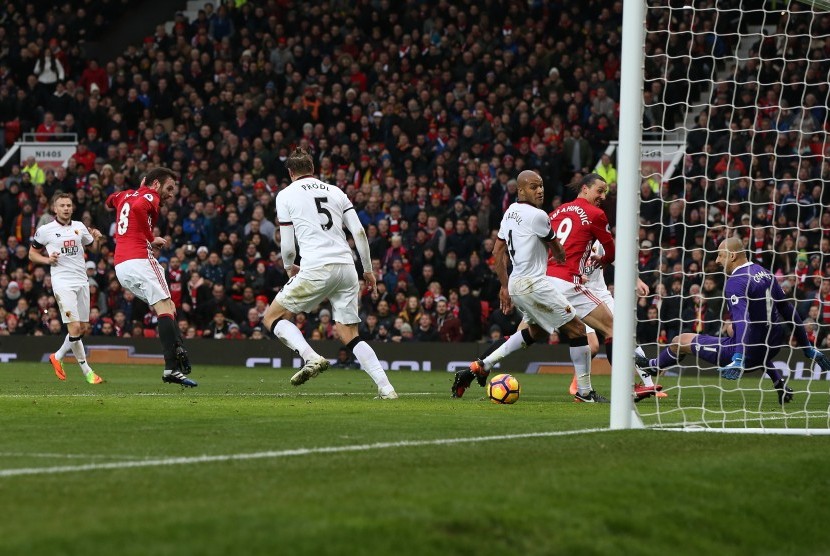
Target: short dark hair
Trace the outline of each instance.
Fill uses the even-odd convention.
[[[599,180],[605,182],[604,178],[600,175],[596,173],[589,173],[582,178],[577,182],[571,184],[571,186],[576,192],[578,195],[581,191],[583,186],[587,186],[590,187],[594,181]]]
[[[294,176],[311,175],[314,171],[314,162],[312,156],[305,149],[298,147],[291,153],[285,162],[286,167]]]
[[[155,181],[158,181],[163,184],[168,178],[177,179],[177,174],[171,169],[164,167],[157,167],[147,172],[145,176],[145,184],[147,185],[151,184]]]

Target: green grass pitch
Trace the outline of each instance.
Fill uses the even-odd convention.
[[[0,555],[186,555],[541,554],[827,554],[826,528],[830,442],[826,437],[683,433],[651,430],[607,431],[609,405],[574,404],[567,394],[568,376],[519,375],[523,396],[514,406],[497,406],[482,399],[484,390],[475,385],[461,401],[449,398],[451,373],[390,372],[401,399],[393,401],[373,400],[373,383],[360,371],[331,370],[297,389],[289,385],[290,370],[207,367],[194,370],[196,390],[161,383],[159,371],[145,367],[95,368],[108,382],[98,386],[86,385],[76,365],[67,364],[67,382],[57,381],[48,364],[0,365]],[[774,417],[782,412],[768,396],[760,404]],[[598,376],[594,384],[603,394],[610,391],[610,379]]]

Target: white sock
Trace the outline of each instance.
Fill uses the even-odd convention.
[[[360,341],[353,349],[353,353],[363,369],[372,379],[378,387],[381,395],[387,395],[394,391],[394,390],[373,349],[364,341]]]
[[[646,371],[638,370],[635,366],[635,373],[637,373],[643,381],[643,383],[646,387],[650,387],[654,386],[653,380],[650,374]],[[636,346],[635,353],[644,357],[645,357],[645,353],[640,346]]]
[[[522,332],[518,331],[509,337],[504,344],[503,344],[483,360],[485,369],[489,371],[494,365],[513,352],[526,347]]]
[[[277,338],[288,347],[300,354],[300,355],[306,363],[313,358],[320,358],[321,356],[314,351],[303,336],[299,329],[292,323],[284,319],[278,322],[273,331]]]
[[[65,356],[70,349],[69,333],[67,334],[64,339],[63,343],[59,349],[55,353],[55,357],[61,362]]]
[[[578,391],[580,395],[588,395],[592,389],[590,376],[591,364],[591,350],[589,345],[583,346],[571,347],[569,349],[571,359],[574,366],[577,382]]]
[[[93,372],[86,361],[85,350],[84,346],[80,337],[78,340],[70,342],[70,346],[73,353],[84,374],[86,375]]]

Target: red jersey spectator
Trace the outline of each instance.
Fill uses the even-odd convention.
[[[82,73],[78,83],[81,86],[85,89],[87,93],[91,94],[97,89],[101,95],[106,95],[109,89],[108,78],[105,69],[99,66],[97,59],[93,58],[89,60],[88,67]]]

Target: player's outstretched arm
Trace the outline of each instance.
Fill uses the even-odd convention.
[[[809,340],[805,326],[793,303],[789,300],[776,280],[773,280],[771,286],[771,292],[776,308],[782,316],[784,320],[793,324],[793,332],[797,343],[800,347],[805,348],[805,355],[808,348],[812,348],[812,344]]]
[[[604,250],[604,255],[598,261],[598,266],[604,266],[613,263],[615,259],[615,243],[614,238],[610,231],[610,226],[608,222],[607,217],[602,211],[594,220],[590,226],[594,235],[600,242]]]

